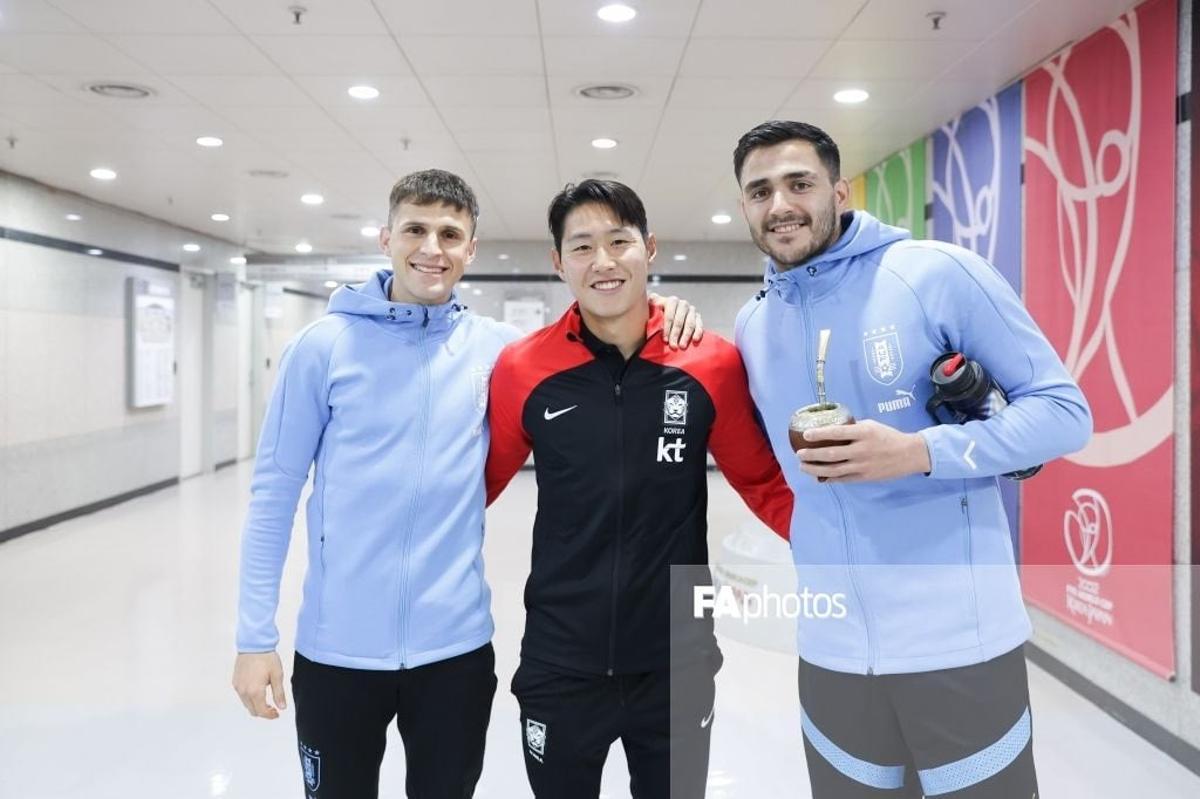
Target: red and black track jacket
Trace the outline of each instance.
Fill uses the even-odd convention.
[[[576,304],[554,324],[509,345],[501,353],[492,374],[489,413],[491,441],[486,470],[488,503],[496,498],[533,451],[539,491],[530,574],[525,591],[527,618],[521,656],[580,674],[628,674],[669,668],[671,647],[671,565],[707,565],[706,450],[756,515],[782,536],[787,538],[794,499],[755,416],[740,355],[732,344],[711,333],[684,351],[672,351],[662,342],[662,310],[652,306],[644,346],[627,362],[616,348],[598,341],[583,324]]]

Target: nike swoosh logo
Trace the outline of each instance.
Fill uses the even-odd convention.
[[[548,421],[552,420],[577,408],[578,404],[552,413],[548,407],[544,410],[544,419]]]
[[[708,727],[712,720],[715,708],[712,708],[707,716],[701,721],[700,726],[703,729]]]

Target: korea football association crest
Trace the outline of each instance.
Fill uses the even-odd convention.
[[[304,782],[309,791],[317,791],[321,782],[321,758],[319,750],[314,750],[301,742],[299,746]]]
[[[863,332],[863,346],[865,362],[871,378],[882,385],[891,385],[899,379],[904,369],[903,356],[895,324]]]
[[[532,756],[540,762],[544,756],[547,736],[547,725],[543,723],[527,718],[525,732],[528,750]]]
[[[665,390],[663,421],[665,425],[686,425],[688,412],[688,392],[681,390]]]

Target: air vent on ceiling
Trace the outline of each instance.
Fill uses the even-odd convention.
[[[333,213],[330,218],[345,221],[356,221],[360,219],[360,215],[353,213]]]
[[[267,169],[250,169],[247,174],[252,177],[258,178],[275,179],[283,179],[288,177],[289,173],[281,170]]]
[[[635,87],[623,84],[593,84],[579,87],[574,90],[576,94],[587,99],[600,100],[617,100],[631,98],[638,92]]]
[[[108,98],[123,99],[143,99],[155,95],[156,91],[148,87],[132,84],[109,82],[96,82],[85,85],[85,88],[92,93]]]

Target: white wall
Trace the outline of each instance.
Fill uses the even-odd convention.
[[[176,400],[166,406],[135,410],[128,407],[126,393],[126,278],[146,278],[170,287],[187,324],[204,321],[204,304],[182,293],[180,273],[5,239],[0,240],[0,365],[4,391],[0,407],[0,532],[180,476],[184,418],[206,425],[202,418],[211,380],[206,379],[203,338],[198,344],[189,331],[176,331]],[[233,245],[0,172],[0,226],[178,264],[197,270],[231,269],[227,259],[241,251]],[[207,449],[190,434],[187,455],[192,465]],[[201,244],[203,252],[192,255],[180,250],[187,240]],[[74,223],[65,219],[66,213],[78,213],[84,218]]]

